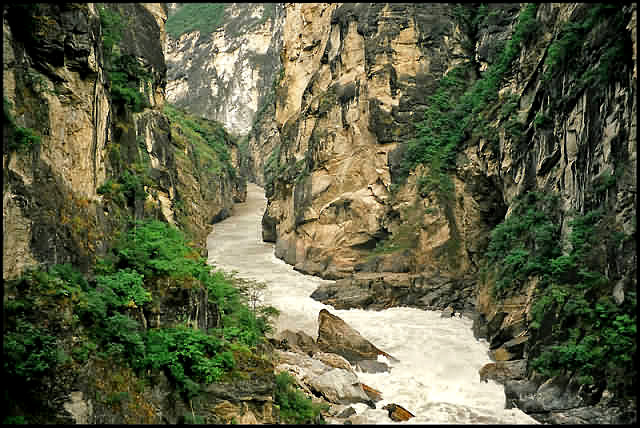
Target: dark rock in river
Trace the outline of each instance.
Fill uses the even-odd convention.
[[[399,405],[391,403],[383,407],[386,411],[387,409],[389,417],[394,421],[399,422],[406,421],[415,416],[410,412],[406,409]]]
[[[379,310],[395,306],[404,306],[435,310],[451,306],[462,312],[472,313],[474,306],[472,292],[472,282],[464,279],[446,277],[434,272],[416,274],[406,273],[381,273],[359,272],[347,278],[338,279],[335,283],[321,284],[309,297],[332,306],[337,309],[344,309],[357,308]]]
[[[382,355],[393,360],[398,361],[394,357],[381,350],[364,338],[354,329],[347,324],[340,318],[330,313],[325,309],[322,309],[319,314],[318,321],[319,326],[317,343],[322,351],[339,354],[345,358],[352,364],[362,360],[370,359],[377,359],[377,355]]]

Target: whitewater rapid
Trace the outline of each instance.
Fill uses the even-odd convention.
[[[405,423],[430,424],[448,423],[457,424],[536,424],[537,422],[518,409],[505,409],[504,387],[493,382],[480,383],[478,370],[489,361],[487,341],[475,339],[472,332],[472,320],[463,317],[441,318],[439,312],[403,307],[392,308],[381,311],[370,311],[358,309],[339,310],[311,299],[310,294],[322,283],[328,281],[301,273],[274,256],[274,245],[261,240],[261,218],[266,206],[263,188],[249,182],[246,202],[234,205],[234,215],[215,225],[207,240],[208,262],[218,268],[241,277],[265,282],[267,286],[263,297],[264,303],[276,307],[282,313],[274,325],[277,332],[286,329],[294,331],[301,330],[313,337],[317,337],[317,319],[319,311],[324,308],[341,318],[379,348],[399,359],[387,373],[357,373],[362,382],[382,392],[383,401],[376,403],[376,409],[371,409],[365,404],[354,405],[358,415],[358,423],[392,423],[383,407],[386,403],[396,403],[410,411],[416,416]]]

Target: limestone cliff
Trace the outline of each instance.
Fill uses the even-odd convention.
[[[174,159],[177,148],[170,135],[170,121],[163,112],[166,71],[163,51],[165,8],[157,4],[131,4],[107,5],[102,17],[98,6],[91,4],[39,4],[30,6],[12,6],[3,9],[3,89],[5,113],[3,151],[3,221],[4,225],[3,278],[14,277],[31,265],[69,262],[88,269],[96,255],[102,255],[127,217],[142,218],[146,213],[172,221],[178,200],[189,201],[184,224],[202,244],[212,221],[230,214],[234,200],[242,200],[242,177],[199,171],[192,157],[184,161]],[[104,51],[103,40],[106,34],[118,34],[119,40],[110,53]],[[236,141],[228,139],[228,150],[235,151],[234,163],[240,164]],[[194,146],[189,142],[178,150],[186,155]],[[194,191],[194,176],[201,178],[200,190]],[[108,21],[115,29],[108,30],[104,25]],[[21,138],[26,132],[35,138]]]
[[[450,305],[469,311],[478,310],[489,321],[488,332],[494,351],[519,336],[529,339],[523,358],[537,357],[554,346],[552,326],[575,327],[552,302],[546,271],[551,259],[538,266],[533,258],[544,232],[533,238],[523,229],[511,236],[518,220],[534,214],[549,219],[546,232],[553,243],[555,281],[577,281],[561,266],[582,249],[581,229],[594,238],[586,264],[607,279],[591,291],[589,306],[599,299],[616,302],[611,311],[626,311],[636,298],[635,208],[636,204],[636,40],[635,5],[541,4],[458,5],[428,4],[286,4],[283,28],[283,76],[276,90],[274,113],[278,141],[265,165],[265,186],[269,202],[263,221],[263,238],[276,242],[276,255],[302,271],[330,278],[346,278],[324,295],[340,300],[340,286],[351,287],[345,296],[354,296],[353,286],[364,296],[356,301],[379,308],[401,303],[434,309]],[[531,405],[522,389],[513,402],[545,421],[590,419],[583,415],[559,416],[560,403]],[[500,238],[519,248],[498,260]],[[568,407],[580,407],[598,401],[603,387],[596,394]],[[519,352],[505,359],[522,358],[522,344]],[[544,387],[540,376],[533,390]],[[568,391],[566,381],[557,391]],[[523,255],[532,257],[526,265]]]
[[[166,48],[168,71],[167,100],[192,112],[223,123],[228,132],[245,138],[239,146],[244,156],[240,167],[252,182],[263,184],[263,163],[279,139],[268,141],[269,136],[277,136],[277,131],[271,128],[273,112],[274,84],[280,76],[280,53],[282,45],[282,4],[231,3],[221,8],[222,19],[219,27],[210,34],[196,30],[169,36]],[[169,19],[179,20],[181,14],[190,13],[180,4],[170,4]]]

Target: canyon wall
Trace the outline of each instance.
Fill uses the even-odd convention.
[[[171,134],[171,123],[163,112],[166,77],[164,54],[166,7],[160,4],[136,4],[106,5],[103,21],[116,12],[120,17],[119,40],[110,57],[122,70],[108,70],[103,40],[107,29],[102,23],[98,6],[92,4],[38,5],[3,8],[3,87],[5,119],[3,137],[3,278],[16,277],[27,267],[39,264],[71,263],[88,269],[95,257],[104,253],[128,218],[142,218],[147,214],[173,222],[177,202],[181,200],[183,226],[202,245],[213,220],[223,218],[231,213],[233,202],[243,200],[244,177],[210,173],[201,169],[193,155],[195,145],[189,141],[178,148]],[[120,82],[112,83],[108,72],[128,74],[130,89]],[[229,137],[228,142],[238,167],[241,159],[235,140]],[[139,92],[141,107],[131,107],[131,93]],[[137,81],[136,72],[145,78]]]
[[[262,183],[262,174],[253,172],[262,170],[264,160],[271,151],[273,143],[267,144],[264,138],[257,143],[256,134],[260,121],[272,113],[268,110],[272,103],[274,83],[279,77],[282,42],[282,3],[231,3],[224,7],[222,24],[209,35],[200,31],[188,31],[174,38],[169,34],[165,52],[168,70],[167,100],[172,103],[192,113],[224,124],[226,130],[233,135],[246,138],[242,144],[245,156],[243,170],[252,182]],[[177,14],[183,4],[169,4],[169,14]]]
[[[348,307],[382,308],[402,304],[434,309],[449,307],[479,315],[478,334],[491,340],[492,356],[506,360],[533,359],[552,348],[575,352],[576,348],[553,348],[559,327],[570,329],[577,324],[557,292],[572,293],[548,280],[574,282],[588,274],[563,272],[562,264],[575,257],[606,279],[587,292],[589,302],[579,318],[598,310],[594,302],[610,301],[615,315],[629,310],[636,297],[636,226],[637,122],[635,5],[615,7],[581,4],[495,4],[481,7],[426,3],[420,4],[286,4],[283,25],[282,78],[277,85],[272,124],[262,126],[273,149],[263,168],[268,204],[263,220],[263,239],[275,242],[277,256],[301,271],[340,281],[316,294],[327,303]],[[561,414],[563,404],[575,408],[598,402],[603,396],[602,381],[596,393],[568,404],[531,403],[521,387],[508,393],[514,403],[544,421],[617,420],[592,417]],[[558,396],[577,386],[575,379],[542,385],[545,379],[527,366],[537,399],[553,384]],[[533,258],[545,238],[556,256],[551,273],[550,259],[537,266]],[[542,218],[550,219],[545,232],[537,228]],[[517,341],[519,351],[511,355],[505,350]],[[590,255],[580,252],[589,240]]]
[[[394,178],[394,170],[398,169],[405,143],[415,135],[414,123],[420,121],[441,76],[464,61],[473,61],[480,73],[496,58],[513,31],[520,7],[516,4],[495,6],[473,36],[464,32],[454,17],[453,5],[327,5],[287,5],[284,29],[283,65],[284,76],[277,91],[275,115],[283,144],[273,156],[274,172],[267,188],[270,203],[265,219],[268,236],[276,236],[277,255],[303,271],[333,278],[348,276],[358,271],[418,272],[433,265],[457,275],[472,272],[482,258],[489,231],[504,218],[515,196],[529,190],[555,191],[562,195],[562,212],[583,211],[586,189],[604,173],[620,169],[621,178],[614,195],[620,227],[631,232],[635,195],[635,128],[632,69],[626,81],[575,96],[562,111],[550,112],[555,122],[546,130],[533,130],[532,119],[549,106],[550,91],[540,80],[546,51],[564,22],[584,13],[584,5],[540,6],[537,16],[540,27],[537,38],[524,46],[510,75],[498,89],[502,100],[515,93],[519,119],[529,132],[526,150],[518,151],[508,135],[500,135],[498,152],[489,148],[486,139],[466,140],[452,178],[455,197],[449,204],[441,204],[434,193],[417,197],[416,182],[423,172],[420,167],[413,170],[405,184]],[[371,250],[390,235],[402,240],[403,224],[420,222],[419,229],[405,232],[416,247],[407,244],[403,263],[398,262],[398,253],[371,258]],[[596,97],[599,114],[586,114]],[[490,125],[499,128],[497,119]]]

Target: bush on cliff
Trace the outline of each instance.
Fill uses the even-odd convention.
[[[325,406],[314,404],[311,399],[306,397],[303,392],[297,389],[294,379],[288,373],[284,371],[276,375],[275,381],[274,400],[275,404],[279,406],[280,415],[282,422],[287,423],[303,424],[324,423],[320,415],[321,411],[326,409]]]
[[[614,248],[621,239],[611,231],[612,220],[604,216],[602,211],[595,210],[576,216],[568,223],[570,230],[566,243],[562,241],[556,196],[530,192],[515,200],[510,216],[493,230],[487,255],[495,276],[492,292],[497,299],[518,291],[535,277],[538,281],[534,302],[531,311],[532,320],[530,326],[535,345],[530,351],[531,367],[544,375],[575,374],[582,383],[596,385],[601,391],[605,387],[621,396],[630,396],[635,393],[636,315],[636,289],[628,290],[622,304],[615,304],[611,297],[616,281],[606,274],[601,247]]]
[[[220,380],[237,366],[234,356],[238,349],[254,350],[270,327],[267,314],[249,309],[245,296],[236,288],[231,278],[220,272],[213,272],[179,230],[165,223],[153,220],[134,222],[110,254],[96,265],[94,278],[89,281],[69,265],[55,265],[46,270],[38,269],[26,272],[21,278],[6,282],[5,312],[3,357],[5,377],[17,385],[24,385],[24,391],[16,393],[12,400],[30,399],[30,391],[42,382],[44,376],[55,376],[61,364],[85,365],[88,360],[102,359],[122,367],[129,367],[144,378],[149,371],[163,371],[187,400],[199,393],[202,385]],[[170,320],[158,328],[145,328],[142,321],[144,314],[148,317],[152,307],[159,305],[163,294],[168,292],[168,287],[175,289],[206,288],[210,305],[216,308],[219,317],[207,331],[193,327],[189,318]],[[66,331],[85,339],[76,344],[69,343]],[[179,304],[189,304],[189,299]]]

